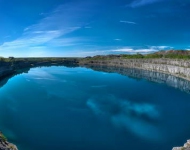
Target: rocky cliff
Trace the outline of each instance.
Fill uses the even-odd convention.
[[[111,73],[117,73],[133,78],[140,80],[140,79],[144,79],[152,82],[161,83],[167,84],[167,85],[178,89],[185,92],[190,93],[190,81],[180,78],[167,74],[162,73],[158,72],[145,70],[133,68],[124,68],[120,67],[104,66],[89,65],[85,65],[85,67],[90,68],[97,71],[101,71]]]
[[[178,77],[183,78],[187,80],[190,80],[190,62],[189,60],[177,59],[130,59],[118,58],[114,58],[110,59],[110,58],[105,57],[100,59],[93,58],[87,59],[88,58],[82,59],[78,63],[82,66],[90,65],[97,66],[110,66],[124,68],[134,68],[152,71],[159,72],[171,75]]]
[[[104,57],[99,58],[95,57],[89,59],[89,58],[78,59],[68,58],[60,59],[58,58],[52,61],[48,60],[44,60],[39,58],[34,60],[30,59],[21,59],[23,60],[15,59],[14,61],[8,62],[0,62],[0,78],[4,76],[6,76],[13,73],[17,70],[19,69],[26,68],[48,65],[69,65],[67,66],[73,65],[77,65],[84,66],[88,65],[99,66],[110,66],[124,68],[134,68],[152,71],[159,72],[172,75],[178,77],[190,80],[190,62],[187,58],[187,60],[181,59],[168,59],[164,58],[156,59],[128,59],[116,56],[112,57],[112,58],[104,56]]]
[[[6,77],[10,75],[12,75],[23,69],[36,67],[45,66],[57,66],[61,65],[68,66],[78,66],[78,59],[74,58],[21,58],[16,58],[12,60],[2,61],[0,61],[0,79]]]
[[[7,62],[0,62],[0,78],[5,77],[15,72],[14,71],[14,70],[11,63]]]
[[[190,140],[188,140],[187,143],[183,144],[185,145],[181,147],[175,147],[171,150],[190,150]]]
[[[0,150],[18,150],[16,146],[13,144],[8,142],[5,136],[0,132]]]

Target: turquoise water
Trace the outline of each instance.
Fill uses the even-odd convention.
[[[189,117],[190,111],[190,95],[177,89],[168,86],[164,84],[160,84],[148,81],[143,79],[139,80],[135,79],[115,73],[109,73],[94,71],[90,69],[81,68],[51,67],[33,68],[27,73],[20,74],[10,79],[5,85],[0,88],[0,128],[6,135],[10,141],[15,143],[19,148],[19,150],[54,150],[58,149],[63,150],[135,150],[143,149],[160,150],[170,150],[174,146],[180,145],[190,138],[190,121]]]

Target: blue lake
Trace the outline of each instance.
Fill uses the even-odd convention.
[[[140,80],[115,73],[110,73],[95,71],[86,68],[48,67],[34,68],[27,73],[23,73],[8,80],[6,84],[0,88],[0,129],[8,138],[12,142],[18,146],[19,150],[99,150],[143,150],[147,149],[152,150],[170,150],[175,146],[180,145],[190,138],[190,121],[189,117],[190,111],[190,94],[164,84],[160,84],[143,79]]]

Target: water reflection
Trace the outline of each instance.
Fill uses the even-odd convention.
[[[55,66],[60,67],[62,66],[67,67],[74,68],[79,66],[76,64],[67,64],[61,65],[57,64],[51,65],[53,64],[42,65],[40,64],[32,67],[28,67],[20,69],[17,70],[17,72],[16,70],[14,74],[6,76],[7,77],[1,77],[0,80],[0,88],[4,86],[8,81],[10,79],[15,76],[20,74],[27,73],[33,68],[49,67]]]
[[[182,91],[189,93],[190,93],[190,81],[188,81],[184,79],[167,74],[156,72],[145,70],[130,68],[121,68],[115,67],[97,66],[90,66],[86,65],[85,67],[90,68],[97,71],[101,71],[111,73],[118,73],[122,75],[123,75],[140,80],[142,79],[146,79],[146,80],[158,83],[162,83],[167,84],[167,85],[181,90]],[[12,75],[7,77],[0,80],[0,88],[6,84],[8,80],[16,75],[29,72],[31,68],[27,68],[19,70],[14,74]],[[94,88],[107,86],[105,85],[101,85],[99,86],[93,86]],[[78,67],[77,65],[73,66],[70,65],[66,67]],[[52,67],[48,65],[44,67]],[[41,79],[46,79],[44,78],[38,78]],[[49,79],[48,77],[47,79]]]
[[[169,75],[135,69],[129,69],[109,67],[98,67],[90,66],[91,69],[81,68],[76,68],[58,67],[26,69],[19,72],[17,74],[26,73],[15,77],[7,84],[8,78],[1,81],[1,86],[6,85],[0,89],[0,129],[4,131],[11,141],[17,144],[21,144],[21,150],[28,150],[33,149],[38,150],[54,148],[54,143],[58,142],[57,150],[64,148],[68,150],[74,149],[79,150],[100,150],[107,149],[112,150],[128,148],[132,150],[145,149],[148,147],[155,150],[167,150],[189,138],[189,131],[190,120],[183,118],[189,113],[190,103],[190,95],[175,89],[173,87],[189,92],[189,82]],[[165,86],[164,84],[154,84],[145,80],[160,83],[164,83],[172,87]],[[51,136],[47,138],[47,131]],[[94,71],[90,69],[99,70]]]
[[[119,99],[115,97],[112,95],[107,95],[105,96],[96,96],[92,98],[91,98],[87,101],[87,105],[94,113],[96,115],[101,118],[105,117],[111,121],[115,126],[120,128],[124,128],[128,131],[132,132],[133,133],[137,136],[151,140],[160,140],[164,138],[160,131],[158,130],[156,122],[158,121],[160,116],[160,112],[158,110],[155,105],[147,103],[142,102],[140,103],[136,103],[132,101]]]
[[[123,75],[140,80],[142,79],[146,79],[146,80],[158,83],[162,83],[167,84],[167,85],[181,90],[182,91],[189,93],[190,93],[190,81],[188,81],[184,79],[167,74],[156,72],[145,70],[130,68],[121,68],[115,67],[97,66],[86,66],[84,67],[90,68],[97,71],[101,71],[111,73],[118,73],[122,75]]]

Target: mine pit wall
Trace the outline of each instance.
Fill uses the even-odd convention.
[[[96,71],[100,71],[110,73],[118,73],[125,76],[139,80],[144,79],[153,82],[167,84],[167,85],[178,89],[182,91],[186,92],[190,94],[190,81],[180,78],[167,74],[145,70],[140,69],[128,68],[123,68],[107,66],[94,66],[86,65],[85,67],[92,69]]]
[[[183,78],[190,81],[190,61],[186,60],[182,60],[178,59],[179,60],[169,59],[120,59],[122,58],[118,59],[118,58],[116,59],[100,59],[96,60],[88,59],[83,59],[78,63],[82,66],[88,65],[105,66],[121,67],[126,68],[134,68],[152,71],[164,73],[172,75],[178,77]]]
[[[14,70],[11,63],[5,62],[0,62],[0,79],[9,75],[10,75],[14,73]]]
[[[60,60],[61,59],[56,60],[44,61],[44,60],[39,58],[39,60],[31,61],[30,62],[30,57],[28,60],[24,60],[20,61],[19,60],[8,62],[6,62],[0,61],[0,79],[1,79],[8,76],[15,74],[19,70],[27,68],[32,68],[46,66],[63,66],[74,67],[78,66],[78,59],[72,58],[67,58]]]
[[[18,62],[20,61],[9,63],[11,62],[0,62],[0,78],[7,76],[14,73],[17,70],[22,68],[49,65],[55,65],[55,63],[58,65],[71,65],[75,64],[77,66],[85,66],[89,65],[98,66],[108,66],[123,68],[133,68],[140,69],[157,72],[163,73],[171,75],[185,79],[190,81],[190,61],[186,60],[178,59],[135,59],[113,58],[108,58],[106,57],[102,59],[96,59],[92,58],[88,59],[87,58],[75,59],[66,59],[62,61],[43,62],[37,61],[36,62],[24,61]]]

